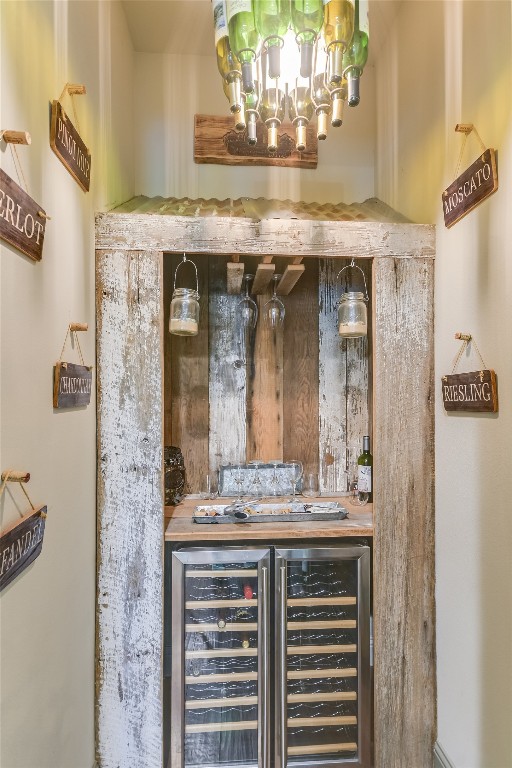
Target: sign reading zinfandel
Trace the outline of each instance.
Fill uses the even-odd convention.
[[[29,257],[37,261],[41,260],[44,239],[46,220],[45,211],[20,187],[0,168],[0,238],[12,245]]]
[[[442,377],[442,391],[444,406],[447,411],[498,412],[498,400],[496,375],[493,370],[483,370],[464,373],[447,375]]]
[[[495,149],[486,149],[484,153],[461,175],[443,192],[442,197],[443,210],[445,225],[447,229],[456,223],[498,189],[498,178],[495,153]]]
[[[0,537],[0,591],[5,587],[29,565],[41,553],[45,527],[46,507],[44,506],[30,512],[14,525],[7,529]]]
[[[84,191],[89,191],[90,185],[91,156],[85,144],[69,118],[64,111],[59,101],[52,101],[51,113],[50,144],[52,149]]]
[[[54,374],[53,408],[67,408],[87,405],[90,403],[92,383],[92,369],[87,366],[79,365],[63,362],[59,362],[55,365]]]

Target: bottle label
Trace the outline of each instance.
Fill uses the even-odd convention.
[[[212,0],[212,5],[214,22],[215,36],[215,45],[217,46],[218,42],[224,37],[228,35],[226,15],[225,0]]]
[[[372,466],[358,466],[358,488],[359,492],[366,493],[371,493],[372,489]]]
[[[243,12],[252,12],[252,4],[251,0],[226,0],[227,16],[228,24],[234,15]]]

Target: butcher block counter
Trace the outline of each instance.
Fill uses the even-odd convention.
[[[219,524],[198,524],[193,521],[192,516],[194,508],[199,505],[222,503],[230,504],[234,499],[224,498],[210,502],[194,497],[187,496],[176,507],[165,507],[165,542],[175,542],[196,540],[207,541],[246,540],[281,539],[330,538],[362,536],[373,536],[373,527],[372,504],[361,506],[352,504],[348,497],[323,497],[317,500],[308,498],[306,502],[323,501],[335,501],[348,510],[348,517],[342,520],[309,520],[305,522],[293,522],[279,521],[268,523],[254,523],[242,522],[234,524],[227,523]],[[285,500],[277,498],[276,502]]]

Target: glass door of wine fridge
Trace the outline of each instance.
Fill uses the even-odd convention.
[[[346,764],[368,768],[370,764],[370,717],[371,703],[370,680],[369,596],[370,552],[368,546],[341,546],[330,548],[292,549],[276,548],[275,568],[276,580],[276,622],[277,634],[275,710],[279,721],[276,731],[275,768],[338,768]]]
[[[224,547],[208,549],[194,548],[180,549],[172,553],[172,656],[170,765],[175,768],[270,768],[269,713],[270,706],[269,641],[269,597],[270,549],[240,549]]]

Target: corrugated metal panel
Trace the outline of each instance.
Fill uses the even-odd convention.
[[[146,213],[166,215],[200,217],[241,217],[257,220],[277,218],[282,219],[310,219],[320,221],[372,221],[396,223],[410,223],[408,219],[376,198],[371,198],[361,203],[344,204],[295,202],[288,200],[265,199],[261,197],[256,199],[246,198],[218,200],[214,198],[210,199],[169,198],[138,196],[124,203],[111,211],[115,213]]]

